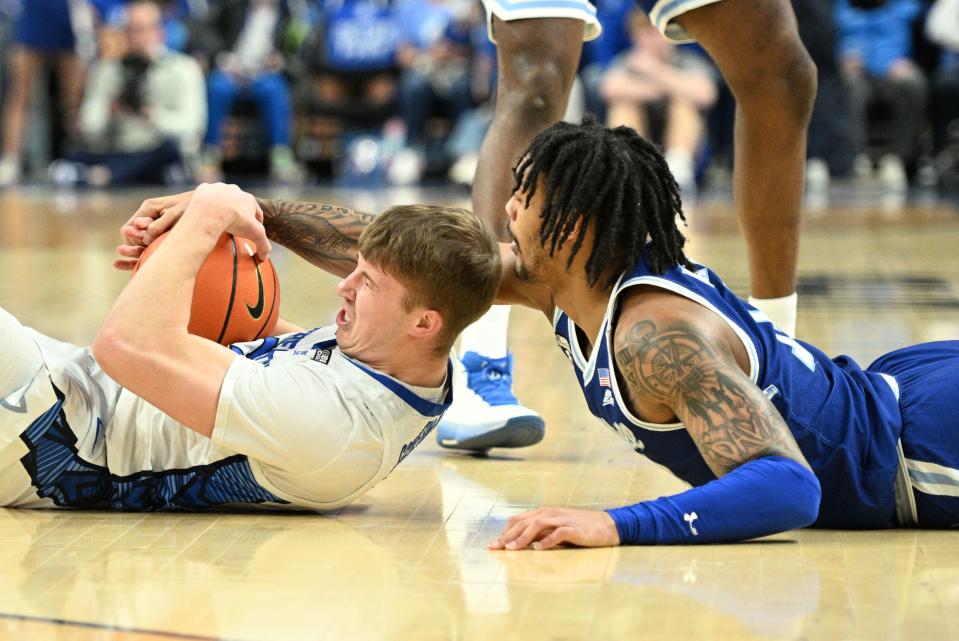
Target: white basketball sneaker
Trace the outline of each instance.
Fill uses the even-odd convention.
[[[535,412],[519,404],[512,391],[512,354],[500,359],[491,359],[474,352],[466,352],[460,361],[453,361],[457,371],[454,376],[454,401],[437,428],[437,441],[444,448],[483,452],[495,447],[514,448],[530,446],[542,441],[545,431],[545,421]]]

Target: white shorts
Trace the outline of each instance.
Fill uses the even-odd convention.
[[[602,28],[597,18],[595,6],[586,0],[482,0],[487,13],[488,33],[491,42],[496,42],[492,32],[492,19],[493,15],[504,21],[543,18],[569,18],[584,21],[583,41],[590,41],[600,36]]]
[[[56,431],[68,447],[88,448],[101,454],[105,464],[102,432],[97,428],[112,417],[121,388],[98,368],[88,348],[82,348],[47,337],[33,330],[11,322],[12,318],[1,308],[0,313],[5,316],[0,335],[0,352],[10,353],[15,349],[22,360],[27,360],[33,374],[15,389],[0,389],[0,506],[17,507],[57,507],[51,498],[38,496],[33,476],[56,476],[67,463],[41,454],[27,444],[31,433],[49,425],[48,431]],[[80,429],[67,428],[68,423]]]
[[[0,308],[0,363],[7,357],[21,365],[0,371],[0,507],[58,507],[139,510],[204,509],[227,503],[240,503],[248,493],[254,502],[270,500],[253,478],[246,458],[213,445],[211,440],[185,427],[150,404],[120,386],[98,366],[89,348],[62,342],[25,327]]]

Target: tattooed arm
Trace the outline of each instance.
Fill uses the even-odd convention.
[[[552,548],[564,542],[584,546],[639,544],[705,543],[744,540],[807,526],[817,519],[822,488],[777,410],[743,371],[747,362],[744,348],[724,322],[692,301],[660,289],[637,287],[624,298],[614,334],[616,366],[634,415],[660,423],[680,418],[717,480],[675,495],[604,511],[545,507],[510,518],[502,535],[489,545],[494,549]]]
[[[370,214],[357,212],[347,207],[328,204],[262,199],[256,199],[264,214],[264,224],[269,238],[293,251],[312,264],[338,276],[344,277],[355,269],[357,258],[357,241],[363,230],[374,217]]]
[[[661,290],[640,288],[625,300],[615,333],[615,362],[636,415],[664,423],[674,416],[682,422],[711,470],[720,477],[746,462],[767,455],[784,456],[810,468],[778,410],[744,372],[746,357],[740,341],[718,316],[705,312],[703,307],[687,299]]]
[[[346,276],[354,269],[356,262],[356,246],[360,233],[372,219],[372,215],[358,212],[346,207],[328,204],[262,199],[256,200],[264,215],[264,224],[270,239],[283,245],[313,264],[338,276]],[[118,247],[119,258],[113,262],[118,269],[132,270],[144,248],[156,238],[173,227],[183,214],[195,193],[191,191],[173,195],[147,199],[120,229],[125,243]]]

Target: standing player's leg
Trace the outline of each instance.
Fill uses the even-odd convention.
[[[657,16],[656,6],[667,6],[681,27],[710,53],[736,97],[734,190],[737,214],[748,248],[752,303],[763,311],[785,332],[794,334],[796,310],[795,288],[799,241],[800,213],[804,182],[806,132],[816,91],[816,68],[798,36],[795,18],[789,0],[721,0],[683,12],[683,2],[660,2],[651,8],[651,16],[659,27],[670,16]],[[701,5],[701,0],[689,0],[689,6]]]
[[[472,190],[473,211],[489,222],[501,240],[507,240],[505,206],[511,194],[513,185],[512,168],[519,154],[539,132],[563,117],[580,58],[584,26],[582,20],[563,18],[542,18],[504,21],[494,15],[492,19],[492,33],[497,45],[498,80],[494,117],[480,151],[478,167]]]
[[[520,154],[540,131],[562,118],[579,61],[587,19],[547,17],[503,20],[495,14],[501,10],[492,2],[491,34],[497,44],[498,80],[494,117],[481,149],[472,192],[472,202],[475,213],[489,222],[501,240],[507,240],[505,206],[511,194],[513,184],[512,169]],[[520,404],[511,391],[512,358],[507,348],[508,306],[494,306],[487,314],[463,332],[460,347],[464,372],[454,396],[456,400],[437,430],[437,441],[445,447],[481,451],[496,447],[522,447],[535,444],[542,439],[545,426],[541,416]],[[590,7],[582,2],[584,13]]]

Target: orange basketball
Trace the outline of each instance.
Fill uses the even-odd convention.
[[[270,335],[276,326],[279,310],[279,290],[277,274],[270,260],[260,261],[254,256],[255,244],[245,239],[224,233],[198,273],[192,299],[191,316],[188,328],[189,333],[226,345],[231,343],[255,340]],[[135,268],[134,273],[164,241],[168,234],[163,234],[152,242],[143,252]]]

